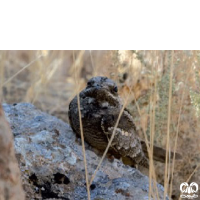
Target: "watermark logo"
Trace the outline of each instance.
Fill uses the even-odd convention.
[[[193,199],[198,197],[198,195],[194,194],[198,192],[198,184],[194,182],[193,181],[190,185],[186,182],[185,182],[180,185],[180,189],[181,193],[182,193],[180,197],[182,198]]]

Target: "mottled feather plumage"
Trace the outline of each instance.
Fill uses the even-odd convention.
[[[99,77],[94,77],[88,81],[87,86],[79,95],[80,99],[80,106],[83,129],[85,141],[97,149],[104,151],[107,146],[112,134],[121,109],[123,106],[120,98],[118,95],[117,86],[115,82],[105,77],[97,76]],[[134,121],[130,113],[125,109],[123,112],[116,130],[115,136],[113,140],[109,150],[119,157],[127,157],[131,159],[134,164],[138,164],[148,168],[148,160],[146,156],[147,152],[145,145],[138,136],[134,122]],[[75,133],[80,137],[80,127],[78,110],[77,97],[74,97],[69,106],[69,112],[68,112],[70,124]],[[161,151],[160,155],[163,159],[165,152]],[[159,147],[155,150],[160,150]]]

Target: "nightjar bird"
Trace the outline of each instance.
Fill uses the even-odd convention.
[[[95,148],[101,151],[105,150],[111,137],[120,112],[123,106],[120,98],[118,94],[118,89],[116,83],[110,79],[106,77],[97,76],[92,78],[89,80],[85,89],[81,91],[79,95],[80,99],[80,107],[82,122],[84,137],[85,141]],[[148,168],[149,164],[147,156],[147,150],[145,142],[141,141],[137,133],[133,118],[129,112],[125,109],[124,109],[115,132],[115,136],[110,146],[109,150],[114,156],[119,157],[131,159],[134,165],[140,165]],[[74,132],[80,137],[80,128],[78,106],[77,99],[77,95],[70,103],[68,112],[70,124]],[[154,159],[163,162],[165,161],[165,150],[159,147],[154,147]]]

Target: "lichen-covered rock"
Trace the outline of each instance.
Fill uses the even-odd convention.
[[[11,105],[3,104],[3,108],[14,135],[16,153],[22,174],[22,179],[26,194],[27,199],[63,199],[76,200],[87,199],[87,193],[85,181],[84,163],[83,160],[82,147],[76,139],[75,135],[68,124],[35,108],[33,105],[26,103],[20,103]],[[135,169],[125,165],[120,161],[116,159],[112,160],[105,158],[99,171],[90,187],[92,200],[105,200],[109,199],[114,200],[147,200],[149,193],[149,182],[148,178]],[[86,143],[86,154],[89,177],[91,178],[100,160],[99,156],[95,154],[93,150]],[[160,200],[163,199],[163,187],[157,183]]]

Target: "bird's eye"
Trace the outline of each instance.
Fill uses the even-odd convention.
[[[87,84],[87,86],[91,86],[92,84],[92,82],[90,80]]]
[[[113,91],[117,93],[118,91],[118,89],[116,85],[113,90]]]

